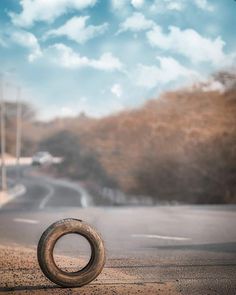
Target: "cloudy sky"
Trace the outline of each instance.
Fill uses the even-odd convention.
[[[236,20],[236,2],[232,0],[87,0],[0,0],[0,69],[6,80],[22,85],[24,98],[33,102],[38,109],[41,118],[46,119],[56,116],[75,115],[82,111],[94,116],[102,116],[117,111],[140,105],[146,100],[157,95],[163,90],[178,87],[206,77],[212,72],[235,65],[236,55],[236,40],[235,36]],[[14,99],[14,91],[5,90],[10,99]]]

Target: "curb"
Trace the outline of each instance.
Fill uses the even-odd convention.
[[[24,194],[26,191],[26,187],[22,184],[17,184],[7,192],[0,192],[0,209],[9,202],[15,198],[19,196]]]

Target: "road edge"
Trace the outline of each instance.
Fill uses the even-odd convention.
[[[17,197],[18,197],[22,195],[26,192],[26,187],[22,184],[18,184],[6,192],[1,191],[0,194],[0,209],[5,205]]]

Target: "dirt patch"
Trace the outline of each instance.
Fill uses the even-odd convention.
[[[45,278],[38,265],[36,251],[32,249],[24,248],[19,246],[7,247],[0,246],[0,294],[59,294],[73,294],[88,295],[92,294],[96,295],[100,294],[104,295],[109,294],[150,294],[170,294],[168,295],[181,294],[176,291],[176,285],[172,282],[145,282],[139,277],[116,268],[105,267],[101,275],[94,281],[88,285],[81,288],[69,289],[71,288],[60,288]],[[76,263],[74,258],[59,256],[61,263],[66,260],[67,265]]]

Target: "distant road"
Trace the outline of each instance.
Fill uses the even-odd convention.
[[[161,284],[173,284],[179,294],[191,295],[212,294],[236,294],[236,206],[171,206],[149,207],[81,208],[81,196],[77,191],[62,183],[55,183],[46,177],[33,175],[31,170],[24,170],[25,177],[23,181],[27,188],[27,193],[5,206],[0,212],[0,244],[7,247],[15,244],[34,249],[43,230],[51,223],[59,219],[69,217],[80,218],[94,225],[103,235],[107,249],[108,257],[105,272],[111,274],[111,278],[103,280],[104,286],[125,284],[123,292],[115,294],[135,294],[126,292],[135,284],[141,284],[140,288],[146,284],[156,284],[156,288]],[[113,270],[118,270],[123,276],[112,275]],[[75,255],[76,245],[73,245],[70,255]],[[9,173],[14,178],[14,170]],[[159,294],[157,288],[155,293],[150,294]],[[173,294],[168,292],[160,294]]]
[[[37,173],[37,168],[29,166],[24,166],[20,171],[21,178],[20,178],[19,182],[25,186],[26,192],[22,195],[18,197],[14,200],[4,206],[3,210],[14,210],[18,211],[25,210],[32,210],[52,208],[61,207],[84,207],[84,201],[78,186],[77,187],[71,183],[54,179],[46,176],[43,176]],[[11,180],[16,181],[17,177],[17,171],[15,167],[8,167],[8,176]]]

